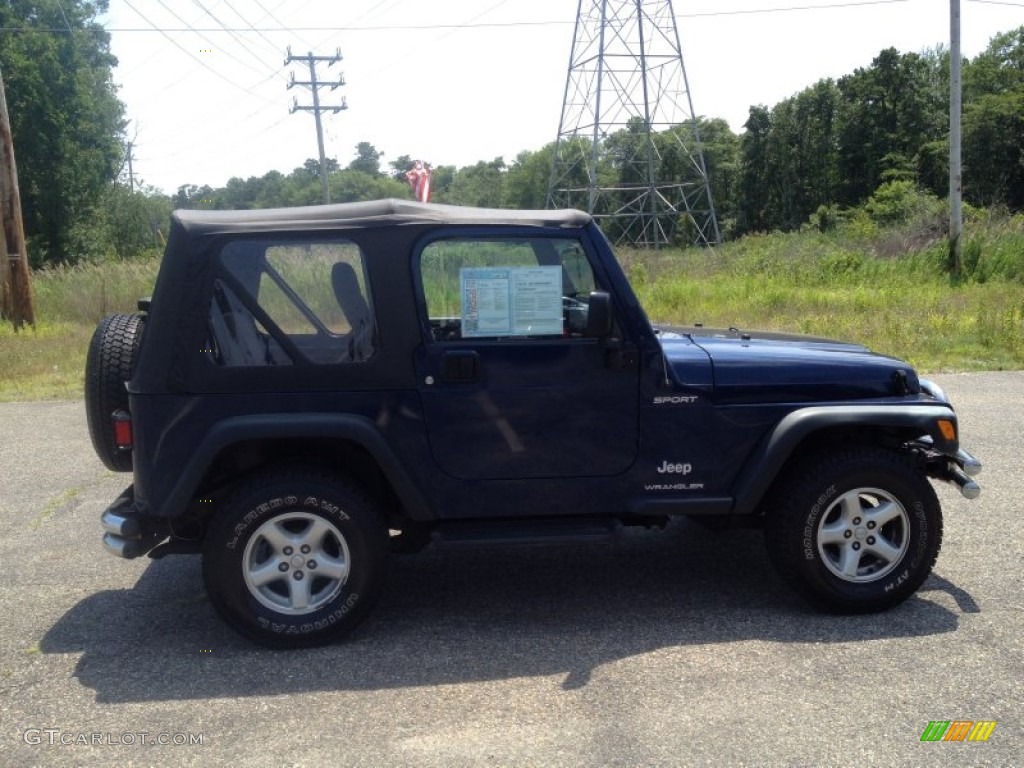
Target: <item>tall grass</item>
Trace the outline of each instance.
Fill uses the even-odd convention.
[[[33,287],[37,325],[15,333],[7,323],[0,323],[0,401],[52,398],[77,398],[82,396],[85,359],[90,338],[97,323],[108,313],[135,311],[138,299],[151,294],[159,264],[159,258],[150,257],[133,261],[51,267],[33,273]]]
[[[1024,217],[993,216],[971,224],[967,230],[962,274],[954,280],[947,272],[948,248],[940,232],[926,239],[912,228],[872,230],[852,226],[829,234],[813,231],[750,236],[712,251],[657,252],[623,251],[619,257],[651,319],[664,323],[791,331],[853,340],[933,372],[946,370],[1024,369]],[[893,256],[893,242],[918,243]]]
[[[653,318],[670,323],[771,330],[785,330],[854,341],[931,370],[1024,369],[1024,300],[1021,286],[1009,283],[967,284],[952,290],[948,284],[895,279],[864,284],[800,285],[778,277],[753,275],[725,280],[716,277],[696,283],[677,278],[664,278],[640,291],[640,298]]]
[[[95,325],[106,314],[135,311],[138,299],[151,295],[160,262],[158,258],[149,257],[130,261],[79,264],[71,267],[64,266],[50,267],[34,272],[33,283],[37,315],[44,323],[63,322]]]

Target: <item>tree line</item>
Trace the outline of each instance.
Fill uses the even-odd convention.
[[[117,97],[108,35],[95,19],[107,9],[107,0],[10,0],[0,4],[0,27],[29,30],[0,36],[0,59],[14,135],[29,252],[34,266],[114,255],[125,258],[160,244],[172,208],[244,209],[318,204],[321,198],[318,161],[311,160],[287,173],[274,169],[258,177],[232,178],[222,187],[186,184],[170,195],[151,188],[131,191],[124,181],[125,107]],[[941,47],[917,54],[885,49],[869,64],[837,80],[823,79],[775,105],[751,105],[742,133],[734,133],[724,119],[702,118],[653,137],[659,180],[695,182],[696,169],[679,149],[680,142],[693,147],[698,134],[721,231],[728,238],[754,232],[797,229],[811,221],[821,226],[878,197],[879,190],[895,183],[943,198],[948,194],[949,54]],[[969,204],[1024,210],[1024,26],[994,37],[987,48],[963,67],[963,192]],[[432,201],[452,204],[512,208],[545,208],[554,143],[535,150],[524,150],[508,163],[502,156],[461,168],[443,165],[433,168]],[[330,195],[335,202],[412,196],[403,176],[415,159],[402,154],[384,166],[380,150],[363,140],[347,165],[328,160]],[[646,131],[640,121],[602,141],[597,172],[602,186],[627,181],[635,169],[627,160]],[[68,35],[43,32],[67,26]]]

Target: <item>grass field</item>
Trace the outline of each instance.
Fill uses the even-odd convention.
[[[883,230],[857,223],[829,233],[813,232],[749,236],[711,251],[619,251],[619,257],[651,319],[668,323],[794,331],[855,341],[910,362],[923,372],[1024,369],[1024,216],[991,216],[968,223],[964,253],[964,275],[951,281],[946,269],[947,249],[940,233],[917,224]],[[137,299],[151,293],[160,259],[156,253],[146,259],[43,270],[34,274],[37,327],[16,334],[7,323],[0,324],[0,401],[81,397],[85,355],[95,324],[107,313],[133,311]]]
[[[975,222],[969,229],[964,251],[964,276],[952,281],[946,268],[949,248],[939,235],[924,239],[919,231],[891,230],[860,235],[856,232],[777,234],[744,238],[712,252],[687,251],[681,254],[624,253],[619,255],[641,300],[652,319],[685,324],[700,322],[707,326],[793,331],[860,342],[879,352],[905,359],[926,372],[1024,369],[1024,216]]]

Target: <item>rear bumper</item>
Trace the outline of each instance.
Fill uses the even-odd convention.
[[[104,531],[102,540],[104,548],[111,554],[124,559],[133,559],[148,553],[169,535],[165,522],[142,517],[135,514],[133,486],[129,486],[101,515],[101,524]]]

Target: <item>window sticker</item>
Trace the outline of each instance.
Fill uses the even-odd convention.
[[[461,321],[463,337],[562,335],[563,328],[562,301],[562,268],[558,266],[534,267],[460,268],[460,286],[462,313]]]

